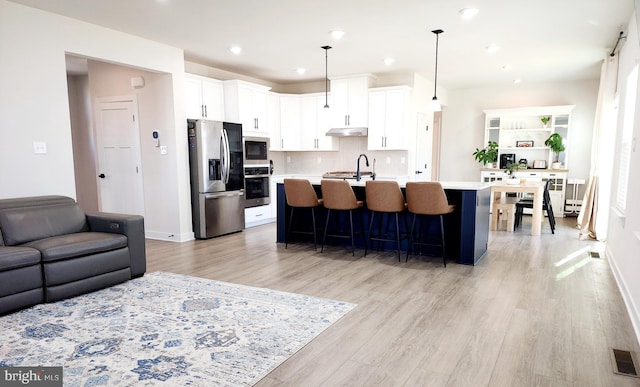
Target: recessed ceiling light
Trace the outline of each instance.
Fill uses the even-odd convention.
[[[474,17],[479,11],[478,9],[474,8],[464,8],[460,10],[459,13],[463,19],[470,19]]]
[[[229,51],[236,55],[239,55],[241,53],[242,49],[241,47],[237,46],[231,46],[229,49]]]
[[[336,40],[340,40],[344,36],[345,32],[341,30],[331,30],[330,33],[333,39]]]
[[[502,69],[505,71],[509,71],[513,68],[512,67],[510,64],[506,64],[502,66]]]
[[[501,47],[494,43],[491,44],[485,48],[486,50],[489,54],[493,54],[500,50]]]
[[[306,73],[306,69],[304,68],[298,68],[297,67],[296,72],[298,75],[302,75]]]
[[[518,84],[522,82],[520,78],[517,78],[513,80],[514,85],[515,84]]]
[[[395,59],[390,57],[385,57],[383,61],[385,65],[389,66],[392,65],[395,61]]]

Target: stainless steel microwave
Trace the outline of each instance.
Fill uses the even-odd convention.
[[[265,165],[269,163],[269,138],[263,137],[243,137],[244,155],[244,159],[245,165],[249,164],[254,165],[258,164]]]

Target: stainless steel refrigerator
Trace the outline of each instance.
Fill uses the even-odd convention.
[[[242,124],[205,120],[187,120],[187,121],[190,171],[193,230],[196,238],[204,239],[240,231],[245,227],[244,209],[243,149],[242,142]]]

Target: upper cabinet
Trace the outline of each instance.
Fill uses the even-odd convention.
[[[243,127],[243,133],[246,133],[269,136],[269,131],[267,113],[267,98],[270,87],[255,84],[238,80],[231,80],[229,81],[224,81],[225,111],[225,117],[227,121],[232,122],[241,123]]]
[[[521,108],[485,110],[485,147],[489,141],[496,141],[499,146],[499,154],[514,154],[516,163],[522,159],[526,159],[529,168],[533,167],[533,160],[544,160],[548,168],[552,166],[556,156],[545,143],[552,133],[557,133],[562,137],[565,150],[559,154],[559,168],[569,169],[569,161],[568,157],[570,150],[569,138],[573,105],[565,105],[563,106],[526,107]],[[548,118],[548,122],[544,123],[542,118]]]
[[[278,93],[269,92],[267,98],[267,114],[268,126],[270,130],[269,136],[270,138],[270,150],[282,150],[281,133],[281,126],[280,97]]]
[[[409,130],[410,98],[411,88],[407,86],[375,88],[369,89],[368,102],[368,109],[369,113],[368,146],[369,150],[409,150]]]
[[[368,123],[368,91],[373,81],[372,77],[367,75],[344,78],[331,78],[331,91],[332,101],[330,105],[330,127],[367,127]]]
[[[329,125],[330,109],[325,108],[325,94],[306,94],[300,96],[300,150],[338,150],[338,139],[332,136],[326,136],[326,132],[329,130],[330,124]]]
[[[299,150],[300,114],[300,99],[298,95],[293,95],[281,94],[279,98],[280,110],[280,131],[279,138],[275,139],[272,139],[272,143],[275,142],[279,143],[279,148],[276,143],[276,148],[272,145],[272,149],[276,150]]]
[[[224,89],[221,81],[192,74],[185,74],[185,90],[186,112],[187,118],[198,119],[205,119],[221,121],[225,119]]]

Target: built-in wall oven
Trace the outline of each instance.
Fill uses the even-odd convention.
[[[270,177],[272,170],[268,152],[269,146],[269,139],[261,137],[244,137],[244,172],[245,194],[245,208],[270,204]]]

